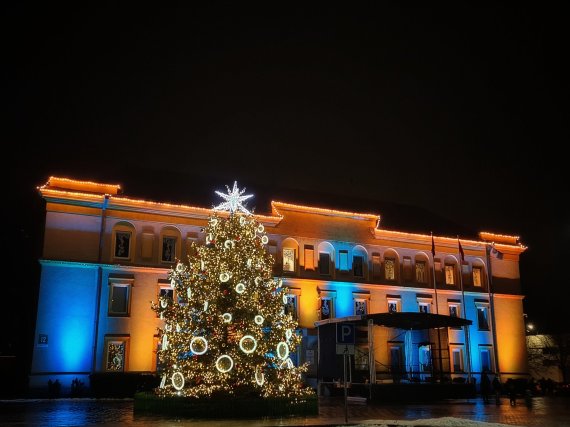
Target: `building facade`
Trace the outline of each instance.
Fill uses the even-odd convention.
[[[315,322],[327,319],[366,314],[396,312],[421,312],[468,318],[473,323],[467,328],[438,330],[437,344],[432,330],[406,340],[396,328],[375,327],[367,333],[374,335],[374,348],[369,348],[369,339],[358,340],[354,360],[354,368],[370,372],[370,364],[374,365],[375,380],[382,381],[384,376],[399,370],[418,380],[431,378],[436,368],[450,379],[461,378],[487,371],[510,377],[526,376],[528,370],[518,256],[525,250],[516,237],[482,232],[476,241],[451,238],[382,229],[379,215],[346,212],[272,201],[271,215],[255,215],[264,225],[269,237],[267,249],[275,258],[274,273],[282,278],[288,294],[285,309],[297,318],[303,335],[303,345],[296,352],[297,362],[309,362],[308,378],[317,377],[317,344]],[[205,242],[202,230],[212,210],[205,208],[137,200],[122,195],[120,186],[52,177],[39,190],[46,203],[46,218],[36,330],[30,381],[31,388],[44,388],[48,381],[58,379],[66,387],[75,377],[87,383],[90,374],[96,372],[156,372],[157,329],[162,322],[151,309],[151,301],[156,301],[159,295],[173,292],[167,279],[168,272],[177,260],[185,260],[192,242]],[[445,356],[438,369],[433,363],[435,348]]]

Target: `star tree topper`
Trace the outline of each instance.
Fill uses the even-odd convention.
[[[239,211],[243,212],[247,214],[251,214],[251,212],[245,208],[242,202],[254,196],[252,195],[242,195],[245,191],[245,187],[240,191],[237,186],[237,181],[234,181],[233,188],[230,190],[229,186],[226,185],[227,190],[228,194],[225,194],[219,191],[214,192],[225,200],[225,201],[221,203],[213,208],[215,210],[223,210],[228,211],[232,213]]]

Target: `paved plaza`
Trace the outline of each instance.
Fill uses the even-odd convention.
[[[342,397],[320,397],[319,402],[319,415],[310,417],[269,419],[243,420],[231,419],[231,414],[223,414],[226,420],[208,420],[182,419],[137,415],[133,413],[133,399],[31,399],[16,401],[0,401],[0,427],[9,426],[118,426],[123,427],[138,426],[165,427],[169,426],[213,427],[322,426],[339,426],[345,424],[344,406]],[[443,418],[442,423],[430,422],[429,425],[450,425],[448,418],[533,427],[570,427],[570,397],[534,397],[531,406],[526,406],[524,400],[519,399],[517,406],[510,406],[508,399],[503,399],[501,405],[483,404],[481,399],[447,401],[438,403],[420,404],[398,404],[348,405],[348,425],[364,423],[393,425],[395,420],[406,421],[436,419]]]

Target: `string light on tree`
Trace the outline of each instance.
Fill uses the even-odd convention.
[[[163,295],[152,307],[164,321],[164,327],[158,330],[162,345],[157,354],[163,368],[161,385],[155,391],[160,396],[206,397],[216,394],[235,395],[239,393],[256,393],[261,397],[280,396],[295,398],[311,395],[313,390],[302,386],[301,379],[308,366],[295,367],[289,356],[300,343],[300,335],[293,333],[297,327],[297,322],[283,311],[285,288],[281,288],[281,280],[272,276],[273,259],[264,247],[269,240],[263,227],[242,204],[250,197],[234,183],[233,189],[228,188],[228,194],[217,192],[225,201],[214,209],[229,211],[229,215],[218,216],[215,211],[209,218],[204,229],[206,244],[193,243],[187,263],[178,263],[169,273],[169,278],[177,296],[174,300]]]

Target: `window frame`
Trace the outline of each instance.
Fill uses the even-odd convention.
[[[171,264],[175,263],[178,256],[178,248],[177,250],[179,240],[178,236],[172,234],[164,233],[164,231],[161,235],[160,258],[160,263]],[[167,260],[164,258],[165,250],[165,241],[168,239],[173,240],[172,251],[173,249],[173,255],[171,256],[171,260]]]
[[[345,249],[340,249],[342,250],[338,250],[339,259],[339,263],[338,266],[340,271],[347,272],[350,270],[349,265],[349,251]]]
[[[129,353],[130,339],[130,335],[126,334],[121,334],[113,335],[109,334],[105,335],[104,342],[103,369],[104,372],[128,372]],[[110,369],[109,366],[110,359],[109,347],[111,344],[116,345],[121,345],[123,349],[123,353],[122,370]]]
[[[489,353],[488,354],[489,367],[487,371],[489,373],[494,372],[493,347],[492,345],[488,344],[481,344],[478,346],[479,358],[480,366],[480,370],[482,373],[485,372],[483,366],[483,359],[482,354],[485,352]]]
[[[331,254],[328,252],[319,252],[318,267],[319,274],[322,276],[331,276]],[[322,261],[324,257],[328,258],[328,262]],[[323,266],[326,266],[326,272],[323,272]]]
[[[450,286],[456,286],[456,272],[455,264],[450,264],[448,263],[444,265],[444,275],[445,285]],[[453,283],[448,283],[448,273],[449,269],[451,271],[451,275],[449,277],[451,278],[452,282]]]
[[[390,305],[393,304],[395,305],[396,309],[397,310],[393,312],[401,312],[401,297],[387,297],[387,313],[391,313],[393,311],[390,311]]]
[[[479,331],[490,331],[491,329],[490,313],[489,308],[490,307],[488,302],[476,302],[475,304],[477,312],[477,327]],[[481,321],[480,312],[482,311],[484,310],[485,315],[485,319],[486,325],[481,326]]]
[[[331,319],[335,318],[336,314],[335,305],[336,295],[336,291],[321,291],[319,294],[319,320]],[[329,317],[323,318],[322,309],[324,299],[329,301],[330,312]]]
[[[132,249],[134,241],[133,236],[134,234],[132,229],[126,229],[130,227],[124,225],[117,225],[113,231],[113,259],[122,260],[131,260],[131,256],[133,252]],[[117,256],[117,239],[119,234],[123,234],[128,235],[128,245],[127,256]]]
[[[134,279],[119,279],[110,277],[109,280],[109,293],[108,298],[107,317],[130,317],[131,304],[132,296],[132,290]],[[114,293],[112,292],[117,288],[126,288],[126,307],[124,311],[114,311],[113,308]]]
[[[286,273],[295,273],[296,269],[296,252],[295,248],[285,247],[283,248],[282,249],[282,260],[283,272]],[[286,256],[287,255],[284,254],[292,252],[292,259],[291,257],[292,265],[292,269],[286,269],[285,266],[290,264],[285,262]]]
[[[450,345],[450,371],[455,374],[465,374],[464,346],[462,344],[457,344],[453,345]],[[454,356],[457,352],[459,355],[459,359],[460,365],[458,370],[455,366]]]
[[[384,276],[385,280],[390,281],[395,281],[397,280],[396,269],[396,259],[392,257],[388,257],[384,258]],[[393,277],[389,278],[387,273],[388,272],[388,268],[389,262],[391,263],[392,267],[392,276]]]
[[[301,289],[297,288],[286,288],[285,294],[287,298],[293,298],[295,302],[295,314],[294,319],[298,321],[299,321],[300,317],[300,303]]]
[[[359,315],[357,312],[357,303],[363,303],[364,305],[365,311],[362,315],[367,315],[370,311],[370,295],[369,293],[359,292],[353,292],[353,314],[355,315]]]
[[[473,266],[472,269],[472,274],[473,286],[476,287],[483,287],[483,276],[482,267],[478,266]],[[475,275],[476,270],[478,274],[478,281],[479,283],[477,284],[475,279],[476,277],[476,273]]]
[[[416,260],[415,263],[414,274],[415,272],[415,279],[416,283],[426,284],[428,282],[426,272],[426,261],[419,260]],[[418,268],[419,264],[423,266],[423,280],[420,280],[418,276]]]

